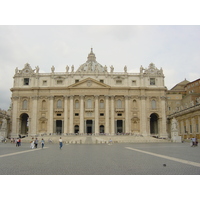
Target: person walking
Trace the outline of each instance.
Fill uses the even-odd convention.
[[[192,146],[190,147],[195,147],[195,143],[196,141],[195,137],[192,137],[191,142],[192,140]]]
[[[31,143],[30,146],[31,149],[34,149],[34,138],[31,139],[33,140],[29,143]]]
[[[34,144],[35,144],[35,148],[37,148],[38,143],[38,139],[36,137]]]
[[[62,149],[63,143],[62,142],[62,138],[60,136],[59,143],[60,149]]]
[[[44,141],[43,137],[41,141],[42,148],[43,150],[44,145]]]

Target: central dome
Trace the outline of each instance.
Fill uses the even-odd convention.
[[[94,52],[93,54],[93,50],[91,47],[91,50],[90,55],[89,53],[87,59],[86,63],[82,64],[78,69],[76,72],[88,72],[86,73],[91,72],[91,73],[94,72],[103,72],[105,71],[103,66],[96,61],[96,58]]]

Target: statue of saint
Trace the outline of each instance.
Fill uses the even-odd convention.
[[[7,129],[7,121],[5,117],[1,120],[4,121],[2,123],[1,130],[2,130],[5,129],[3,130]]]
[[[16,75],[18,72],[18,67],[16,67],[15,72]]]
[[[55,67],[53,65],[51,69],[52,73],[54,73],[55,69]]]
[[[127,66],[124,67],[124,72],[127,73]]]
[[[177,131],[178,130],[177,125],[177,121],[174,117],[172,120],[171,131]]]
[[[67,74],[69,70],[69,66],[67,64],[66,69]]]
[[[34,67],[36,68],[36,73],[39,73],[39,67],[38,66]]]
[[[111,64],[110,70],[111,68],[111,73],[113,73],[114,69],[114,68]]]
[[[74,65],[72,65],[71,70],[71,72],[74,72]]]

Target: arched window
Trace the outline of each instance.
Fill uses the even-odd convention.
[[[122,102],[119,98],[117,101],[117,108],[122,108]]]
[[[104,101],[102,100],[100,100],[100,109],[103,109],[104,107]]]
[[[87,108],[92,108],[92,101],[93,100],[89,99],[87,101]]]
[[[77,99],[75,102],[75,109],[79,109],[79,101]]]
[[[42,110],[46,110],[46,101],[44,99],[42,102]]]
[[[62,102],[63,101],[59,100],[57,102],[57,108],[62,108]]]
[[[28,108],[28,104],[27,100],[24,100],[22,104],[22,108],[23,110],[27,110]]]
[[[153,100],[152,99],[151,104],[152,109],[156,109],[156,102],[157,101]]]

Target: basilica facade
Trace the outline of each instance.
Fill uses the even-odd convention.
[[[156,135],[160,137],[168,137],[166,125],[166,93],[167,89],[164,84],[164,76],[162,68],[158,69],[152,62],[147,68],[140,67],[137,73],[128,73],[126,65],[122,72],[115,72],[114,67],[103,66],[96,61],[96,57],[92,48],[86,60],[75,72],[74,66],[66,66],[65,72],[56,72],[55,68],[53,65],[50,73],[40,73],[39,67],[32,68],[28,63],[21,69],[16,68],[14,78],[13,88],[11,88],[12,96],[12,130],[11,137],[15,137],[20,134],[21,135],[49,134],[53,133],[65,135],[74,133],[79,134],[108,134],[112,135],[117,134],[141,134],[144,136]]]

